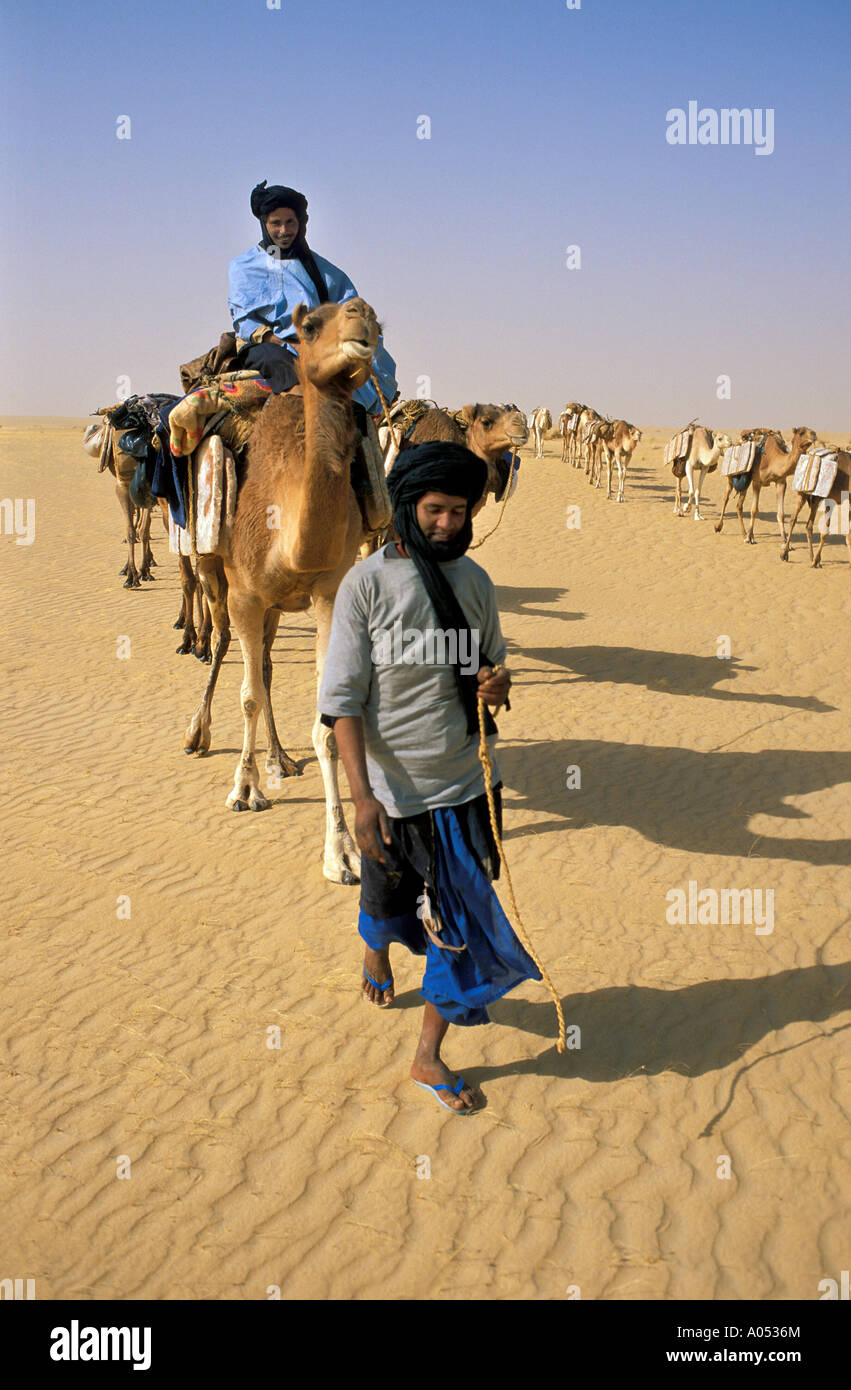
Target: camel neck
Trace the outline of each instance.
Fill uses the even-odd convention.
[[[342,557],[349,525],[351,496],[350,469],[355,440],[355,427],[350,395],[343,389],[335,386],[320,389],[307,380],[302,382],[304,407],[304,469],[301,477],[297,508],[285,501],[284,515],[297,515],[296,527],[290,535],[298,553],[298,568],[303,572],[334,568]]]

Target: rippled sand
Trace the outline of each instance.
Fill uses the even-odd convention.
[[[121,586],[122,528],[111,482],[79,448],[84,422],[4,422],[1,495],[36,500],[34,544],[0,536],[4,604],[2,841],[4,850],[0,1192],[4,1213],[1,1277],[35,1277],[37,1298],[244,1298],[452,1298],[682,1299],[811,1299],[848,1264],[851,855],[848,617],[851,573],[840,537],[827,543],[823,571],[810,570],[801,540],[784,566],[768,493],[753,548],[742,546],[735,523],[714,535],[721,481],[708,479],[705,523],[673,517],[673,483],[660,451],[671,430],[646,430],[620,507],[562,463],[556,440],[540,462],[524,450],[520,486],[497,533],[475,555],[496,581],[515,682],[511,712],[500,719],[509,860],[523,917],[561,993],[578,1048],[555,1054],[555,1012],[542,985],[528,984],[494,1007],[490,1028],[451,1031],[446,1059],[485,1092],[488,1108],[469,1120],[449,1115],[407,1079],[420,1019],[420,964],[399,951],[393,960],[400,997],[386,1013],[361,1003],[355,890],[329,885],[321,875],[323,812],[320,775],[309,742],[314,696],[312,619],[285,615],[276,646],[275,705],[281,738],[305,774],[282,785],[267,813],[235,815],[224,808],[241,739],[239,646],[234,642],[218,685],[211,756],[186,759],[181,736],[207,673],[192,657],[176,657],[177,567],[155,522],[156,582],[130,593]],[[746,925],[669,924],[668,892],[706,887],[773,891],[773,932]],[[581,528],[566,527],[566,506],[580,504]],[[120,638],[130,637],[130,660],[117,659]]]

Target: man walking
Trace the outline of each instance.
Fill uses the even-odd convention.
[[[426,1000],[423,1028],[410,1076],[446,1107],[465,1114],[476,1107],[476,1092],[444,1064],[439,1051],[450,1023],[465,1026],[489,1022],[486,1006],[526,979],[540,979],[539,971],[516,937],[489,882],[500,870],[479,757],[478,701],[495,708],[507,702],[511,678],[500,667],[505,651],[491,578],[465,554],[472,538],[472,509],[486,487],[486,463],[458,444],[424,444],[402,452],[388,478],[398,542],[389,544],[348,572],[339,588],[318,703],[324,722],[333,725],[355,807],[355,836],[363,859],[358,929],[366,945],[363,990],[366,1000],[386,1008],[395,996],[388,949],[396,941],[427,960],[421,993]],[[496,727],[487,708],[485,718],[489,747],[495,742]],[[494,785],[498,829],[501,821],[500,782]]]

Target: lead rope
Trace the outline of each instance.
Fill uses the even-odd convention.
[[[555,1005],[558,1021],[557,1053],[564,1053],[566,1046],[566,1031],[560,998],[545,968],[537,955],[522,923],[515,899],[509,868],[504,852],[497,824],[492,784],[493,766],[486,740],[484,717],[484,702],[480,699],[478,703],[478,715],[480,735],[478,754],[483,770],[491,828],[504,871],[514,920],[513,925],[523,945],[537,967]],[[498,666],[493,669],[493,675],[498,674],[503,668]]]
[[[398,453],[401,446],[401,440],[397,438],[394,425],[390,416],[388,406],[380,385],[374,372],[370,371],[369,378],[373,385],[378,395],[390,433],[391,439],[394,447]]]
[[[474,543],[469,546],[467,550],[477,548],[483,544],[498,528],[502,520],[506,505],[511,492],[514,479],[514,472],[516,456],[516,451],[512,451],[512,456],[511,471],[505,489],[505,493],[502,502],[500,512],[495,525],[492,529]]]

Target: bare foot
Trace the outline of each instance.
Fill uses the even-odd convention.
[[[365,999],[379,1007],[387,1008],[395,997],[391,970],[389,960],[389,949],[375,950],[367,947],[365,951],[364,966],[364,977],[362,983],[362,988]],[[375,986],[365,976],[369,975],[377,984]],[[376,987],[384,985],[384,989]]]
[[[447,1085],[454,1089],[461,1078],[451,1070],[438,1058],[433,1060],[425,1060],[415,1059],[410,1072],[412,1079],[430,1086]],[[481,1098],[474,1088],[465,1085],[458,1095],[454,1095],[451,1090],[438,1092],[439,1097],[447,1106],[458,1111],[476,1108],[481,1102]]]

